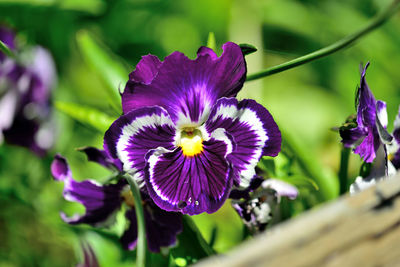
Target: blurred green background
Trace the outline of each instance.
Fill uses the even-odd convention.
[[[178,49],[193,59],[199,46],[206,44],[209,32],[214,32],[219,50],[223,43],[230,41],[255,45],[260,50],[246,57],[249,73],[278,64],[321,48],[364,26],[376,13],[389,4],[389,0],[331,0],[327,1],[309,0],[219,0],[184,1],[72,0],[0,0],[0,22],[16,29],[20,43],[43,45],[50,50],[55,59],[58,73],[58,83],[53,92],[53,101],[70,102],[100,110],[115,118],[120,114],[118,108],[110,104],[110,87],[123,88],[125,81],[118,81],[118,75],[128,76],[142,56],[151,53],[162,58]],[[49,169],[53,155],[58,152],[67,157],[77,180],[88,178],[105,181],[110,173],[102,167],[86,162],[86,157],[74,149],[87,145],[101,147],[103,135],[96,127],[87,126],[55,110],[58,133],[57,144],[45,158],[37,158],[28,150],[3,144],[0,148],[0,266],[74,266],[82,256],[79,241],[85,239],[92,245],[102,266],[134,266],[134,252],[123,253],[119,244],[83,226],[68,226],[58,217],[61,210],[69,214],[85,211],[81,205],[66,202],[62,197],[63,184],[52,181]],[[304,154],[329,182],[335,195],[338,185],[334,175],[338,172],[341,146],[339,135],[330,129],[340,125],[348,115],[355,112],[354,103],[355,90],[360,78],[359,63],[370,61],[367,80],[376,98],[387,101],[390,131],[400,102],[400,17],[397,13],[388,23],[347,49],[315,62],[259,80],[246,83],[238,98],[252,98],[263,104],[272,114],[285,135],[292,136]],[[224,252],[241,242],[243,234],[241,221],[227,202],[223,209],[212,215],[202,214],[194,218],[206,240],[210,239],[213,231],[217,233],[214,248],[219,252]],[[295,215],[319,202],[310,200],[316,190],[307,186],[299,186],[301,193],[299,199],[292,203],[283,202],[290,210],[283,218]],[[361,162],[358,156],[351,155],[350,177],[356,177]],[[110,231],[118,234],[123,230],[120,223]],[[100,50],[100,55],[90,48],[93,40]],[[286,164],[288,158],[278,157],[276,164]],[[110,60],[101,61],[103,52]]]

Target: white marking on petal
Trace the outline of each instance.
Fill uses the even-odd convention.
[[[233,147],[231,140],[229,139],[225,133],[227,131],[223,128],[218,128],[212,132],[210,137],[220,141],[223,141],[227,146],[227,150],[224,156],[225,157],[231,153],[232,153]]]
[[[159,159],[163,154],[169,152],[173,152],[162,147],[158,147],[160,148],[155,149],[153,153],[149,158],[147,161],[147,162],[149,165],[149,171],[150,183],[152,184],[153,188],[156,193],[162,200],[170,202],[172,201],[165,196],[164,196],[162,192],[158,186],[154,181],[154,168],[157,163]],[[177,204],[177,202],[172,202],[173,205]]]
[[[167,125],[174,127],[174,126],[169,117],[169,116],[164,113],[160,115],[156,114],[148,115],[142,117],[138,117],[129,124],[123,127],[121,136],[118,139],[116,148],[118,157],[123,164],[124,171],[131,172],[129,173],[134,173],[137,171],[133,166],[134,164],[129,157],[129,152],[126,150],[130,143],[130,139],[136,135],[139,131],[145,127],[157,127]]]
[[[386,103],[382,101],[377,101],[376,107],[377,111],[377,115],[379,120],[381,124],[384,128],[387,128],[388,123],[388,119],[386,107]]]
[[[258,162],[263,152],[264,147],[269,138],[267,133],[263,126],[263,123],[257,115],[257,113],[249,108],[242,108],[238,110],[236,106],[232,105],[227,105],[221,104],[218,108],[214,116],[210,121],[212,122],[217,121],[219,117],[223,119],[230,118],[234,120],[237,119],[241,122],[248,125],[253,132],[258,136],[258,140],[255,145],[259,147],[259,149],[255,150],[248,164],[244,165],[245,169],[240,172],[241,179],[240,180],[240,187],[245,187],[249,186],[250,180],[254,177],[255,173],[254,169]]]

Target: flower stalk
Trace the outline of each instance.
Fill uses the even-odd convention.
[[[348,192],[348,172],[349,158],[351,149],[349,148],[343,147],[341,152],[340,167],[338,176],[339,176],[340,191],[340,195],[344,194]]]
[[[131,175],[125,173],[124,177],[128,182],[135,201],[135,211],[137,219],[137,225],[138,229],[137,230],[138,234],[137,241],[137,245],[136,250],[137,248],[136,265],[138,267],[145,267],[146,251],[146,233],[144,213],[142,203],[139,187],[138,187],[137,183]]]
[[[377,28],[383,24],[389,19],[397,12],[400,7],[400,0],[395,0],[395,1],[374,18],[371,22],[364,27],[358,31],[349,35],[338,41],[328,46],[308,54],[278,65],[266,69],[259,72],[254,73],[247,76],[246,81],[250,81],[258,79],[290,69],[304,64],[332,54],[340,50],[349,46],[359,39],[363,37]]]

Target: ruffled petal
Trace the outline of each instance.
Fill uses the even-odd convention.
[[[116,120],[105,134],[104,141],[104,149],[113,159],[118,159],[122,162],[124,170],[131,173],[137,173],[136,177],[140,184],[143,178],[143,170],[145,166],[145,156],[148,151],[160,147],[171,149],[174,147],[174,139],[175,131],[174,126],[169,117],[168,113],[162,107],[147,107],[132,111]]]
[[[211,132],[218,128],[224,128],[233,138],[236,144],[236,149],[229,155],[228,160],[233,164],[235,179],[235,184],[244,187],[248,187],[250,181],[255,175],[255,167],[262,156],[275,156],[281,151],[281,133],[271,114],[264,107],[253,100],[243,100],[239,102],[234,98],[220,98],[213,108],[209,118],[206,123],[206,131]]]
[[[162,62],[156,56],[152,55],[148,54],[150,55],[143,56],[142,58],[137,65],[135,70],[129,75],[129,80],[138,83],[142,83],[147,84],[151,83],[151,82],[157,74],[159,69],[162,64]]]
[[[86,154],[88,160],[91,161],[95,162],[109,169],[115,169],[121,171],[122,171],[122,162],[118,159],[114,159],[109,157],[109,156],[105,150],[101,150],[94,147],[83,147],[78,149],[78,151],[80,151]]]
[[[150,200],[145,200],[143,205],[145,221],[147,242],[148,244],[149,250],[155,253],[159,253],[162,247],[169,247],[176,244],[176,237],[182,230],[182,214],[173,212],[168,212],[163,210],[158,207]],[[122,236],[120,241],[125,249],[133,250],[136,246],[137,242],[137,223],[135,209],[130,209],[124,214],[129,221],[129,226]]]
[[[123,189],[127,184],[124,180],[122,180],[116,184],[102,185],[97,184],[95,181],[89,180],[78,182],[74,180],[66,159],[56,154],[51,166],[52,175],[54,176],[55,180],[64,182],[64,188],[63,195],[66,200],[74,202],[78,202],[85,206],[86,212],[83,216],[77,214],[72,217],[68,217],[62,212],[61,216],[64,221],[70,224],[75,224],[84,223],[92,225],[99,225],[107,222],[120,207],[122,203],[121,193]]]
[[[358,98],[357,117],[357,123],[359,127],[371,127],[371,128],[375,127],[376,113],[376,101],[370,89],[369,88],[365,78],[366,72],[370,62],[368,62],[362,72],[361,77],[359,92]]]
[[[164,62],[159,66],[158,72],[149,84],[143,83],[128,82],[122,97],[123,103],[123,109],[125,113],[137,108],[147,106],[162,106],[168,111],[172,119],[178,126],[199,125],[203,123],[208,116],[211,108],[218,98],[225,96],[235,96],[241,88],[244,82],[246,74],[246,65],[243,55],[239,46],[233,43],[226,43],[223,47],[224,51],[221,57],[217,57],[207,49],[200,49],[197,59],[191,60],[181,53],[175,52],[165,58]]]
[[[205,212],[210,213],[214,212],[220,208],[228,196],[232,185],[231,169],[226,159],[232,149],[232,145],[228,137],[224,134],[222,128],[207,141],[203,141],[203,151],[197,155],[191,156],[184,156],[180,147],[174,150],[159,149],[151,151],[146,157],[147,159],[145,180],[149,194],[156,204],[161,208],[168,211],[179,211],[185,214],[193,215]]]
[[[368,133],[368,134],[360,144],[354,149],[354,153],[360,155],[360,156],[365,162],[370,163],[374,160],[376,156],[376,152],[378,149],[380,145],[380,139],[378,133],[375,133],[375,131],[371,129]]]

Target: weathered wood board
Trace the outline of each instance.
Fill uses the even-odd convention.
[[[269,231],[246,242],[224,255],[220,255],[209,258],[196,264],[197,267],[248,266],[286,266],[295,267],[326,266],[330,267],[337,266],[400,266],[400,173],[396,177],[386,180],[367,190],[353,196],[347,195],[333,202],[328,203],[274,227]]]

